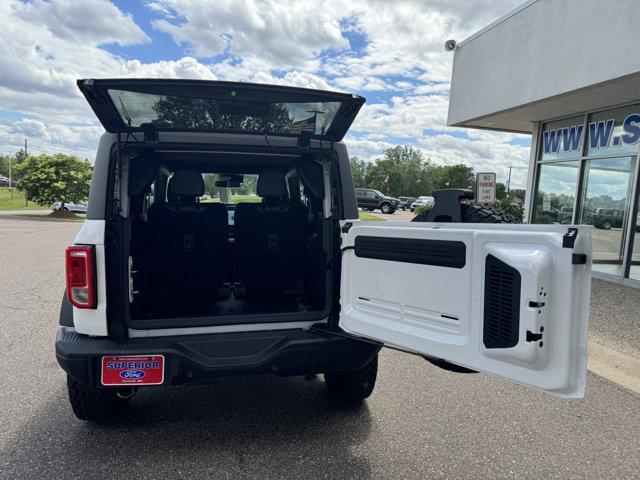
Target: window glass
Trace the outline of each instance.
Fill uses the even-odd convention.
[[[542,136],[542,160],[562,159],[580,157],[582,154],[582,147],[585,135],[584,126],[584,116],[578,116],[572,118],[548,123],[544,124]]]
[[[205,186],[205,193],[200,199],[201,203],[218,202],[223,202],[227,204],[248,203],[261,202],[263,198],[257,195],[257,185],[258,175],[254,174],[235,175],[241,179],[237,187],[219,187],[215,185],[216,181],[228,179],[230,175],[210,173],[204,173],[203,175]]]
[[[377,198],[376,192],[375,194],[373,191],[367,191],[367,197],[374,199]]]
[[[631,263],[629,274],[629,278],[640,281],[640,196],[638,202],[638,207],[636,215],[634,219],[633,218],[634,224],[633,233],[634,237],[633,248],[632,250],[630,263]]]
[[[575,202],[575,193],[578,179],[579,161],[539,164],[538,179],[538,185],[535,197],[532,223],[558,223],[571,224],[573,212]]]
[[[161,95],[121,90],[108,89],[108,93],[123,122],[133,127],[138,127],[148,124],[160,129],[230,132],[250,132],[264,134],[269,133],[299,135],[304,132],[316,135],[323,135],[329,130],[336,115],[341,106],[341,102],[271,102],[267,99],[263,102],[224,101],[208,98]]]
[[[581,209],[579,219],[580,224],[592,225],[593,270],[620,275],[622,271],[623,248],[632,184],[632,174],[636,157],[621,157],[619,158],[595,159],[585,161],[583,192],[581,198]]]
[[[589,155],[620,153],[637,153],[640,140],[640,105],[636,105],[592,114],[590,118],[587,131],[587,143]]]

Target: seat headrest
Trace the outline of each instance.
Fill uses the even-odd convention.
[[[203,195],[205,190],[205,186],[203,177],[201,173],[193,170],[181,170],[173,173],[172,177],[169,180],[169,192],[174,195],[179,196],[199,197]]]
[[[285,176],[283,173],[276,171],[264,171],[259,174],[257,185],[257,194],[262,197],[277,197],[282,198],[287,197],[287,190]]]

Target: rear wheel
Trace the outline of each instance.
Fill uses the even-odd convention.
[[[340,372],[328,372],[324,374],[326,384],[329,394],[338,399],[349,404],[358,404],[370,396],[374,388],[377,375],[378,365],[378,356],[376,355],[367,365],[360,369]]]
[[[67,385],[69,398],[74,414],[81,420],[103,423],[115,419],[122,414],[128,403],[129,398],[133,395],[133,390],[123,391],[119,391],[115,389],[99,389],[91,388],[75,379],[71,376],[67,374]]]
[[[394,211],[390,204],[386,203],[383,203],[380,207],[381,212],[384,214],[390,214]]]
[[[607,221],[606,221],[601,224],[601,228],[606,230],[610,230],[612,227],[612,226],[611,222]]]

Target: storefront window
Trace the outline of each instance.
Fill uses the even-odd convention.
[[[572,158],[576,158],[582,156],[582,146],[585,135],[584,128],[584,116],[580,116],[559,121],[551,122],[544,124],[542,135],[542,160],[551,160]]]
[[[590,117],[587,130],[587,139],[588,152],[589,156],[600,155],[634,153],[638,152],[638,147],[640,143],[640,106],[637,105],[593,114]]]
[[[634,239],[633,247],[631,255],[629,278],[640,281],[640,199],[639,197],[638,205],[637,214],[635,215],[634,222],[633,234],[635,238]]]
[[[575,193],[578,179],[579,161],[564,162],[540,164],[538,174],[538,187],[536,193],[532,223],[558,223],[571,224],[575,202]]]
[[[635,157],[612,158],[585,160],[584,171],[583,192],[581,197],[579,223],[593,226],[592,235],[593,259],[593,270],[619,275],[622,271],[625,226],[627,221],[631,191]]]

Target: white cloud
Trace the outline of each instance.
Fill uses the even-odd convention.
[[[212,57],[228,50],[232,54],[245,59],[275,65],[302,65],[309,57],[330,48],[347,48],[348,44],[340,29],[339,19],[330,8],[323,7],[322,2],[314,0],[302,0],[286,2],[274,0],[259,1],[255,0],[157,0],[155,6],[170,12],[180,20],[176,23],[163,19],[154,21],[155,27],[164,32],[171,34],[176,42],[188,45],[197,57]]]
[[[24,146],[24,138],[28,138],[29,144],[29,152],[33,154],[59,152],[73,154],[88,159],[93,162],[95,148],[101,134],[105,131],[100,127],[93,125],[67,125],[59,123],[46,123],[38,120],[24,118],[12,124],[0,123],[0,142],[4,147],[5,151],[16,151]]]
[[[75,85],[76,79],[90,77],[154,77],[235,80],[364,93],[369,99],[352,128],[355,133],[347,138],[351,154],[370,160],[380,156],[383,150],[400,142],[416,145],[436,163],[469,163],[477,168],[494,169],[503,175],[509,163],[527,164],[529,148],[508,143],[524,136],[470,130],[464,139],[447,134],[457,130],[446,126],[452,55],[443,49],[445,39],[461,40],[517,5],[521,0],[399,0],[392,2],[380,0],[150,0],[144,4],[156,18],[155,27],[171,36],[192,54],[178,59],[149,62],[122,58],[107,51],[103,45],[116,44],[124,47],[151,41],[134,19],[107,0],[86,0],[79,2],[33,0],[25,3],[15,0],[0,1],[0,18],[4,18],[0,39],[0,107],[24,114],[24,118],[13,123],[0,123],[1,148],[18,148],[26,135],[35,150],[59,149],[91,159],[101,129]],[[448,133],[434,136],[424,135],[425,129]]]
[[[30,3],[13,2],[9,3],[15,17],[47,31],[54,37],[69,41],[94,45],[101,45],[114,43],[123,46],[146,42],[150,40],[144,32],[133,20],[132,15],[125,14],[114,5],[104,0],[83,0],[79,2],[60,0],[54,0],[47,2],[40,0],[35,0]]]
[[[503,182],[507,181],[509,166],[512,165],[512,187],[517,188],[524,188],[526,184],[527,170],[530,148],[506,143],[494,138],[489,138],[478,140],[455,137],[449,134],[440,134],[424,138],[422,144],[426,155],[438,164],[452,164],[463,163],[474,168],[476,172],[497,172],[498,181]]]
[[[422,138],[424,129],[441,130],[447,130],[446,117],[449,102],[445,96],[437,95],[393,97],[391,103],[385,103],[365,104],[352,128],[357,131],[376,133],[407,139],[412,138],[418,140]]]

